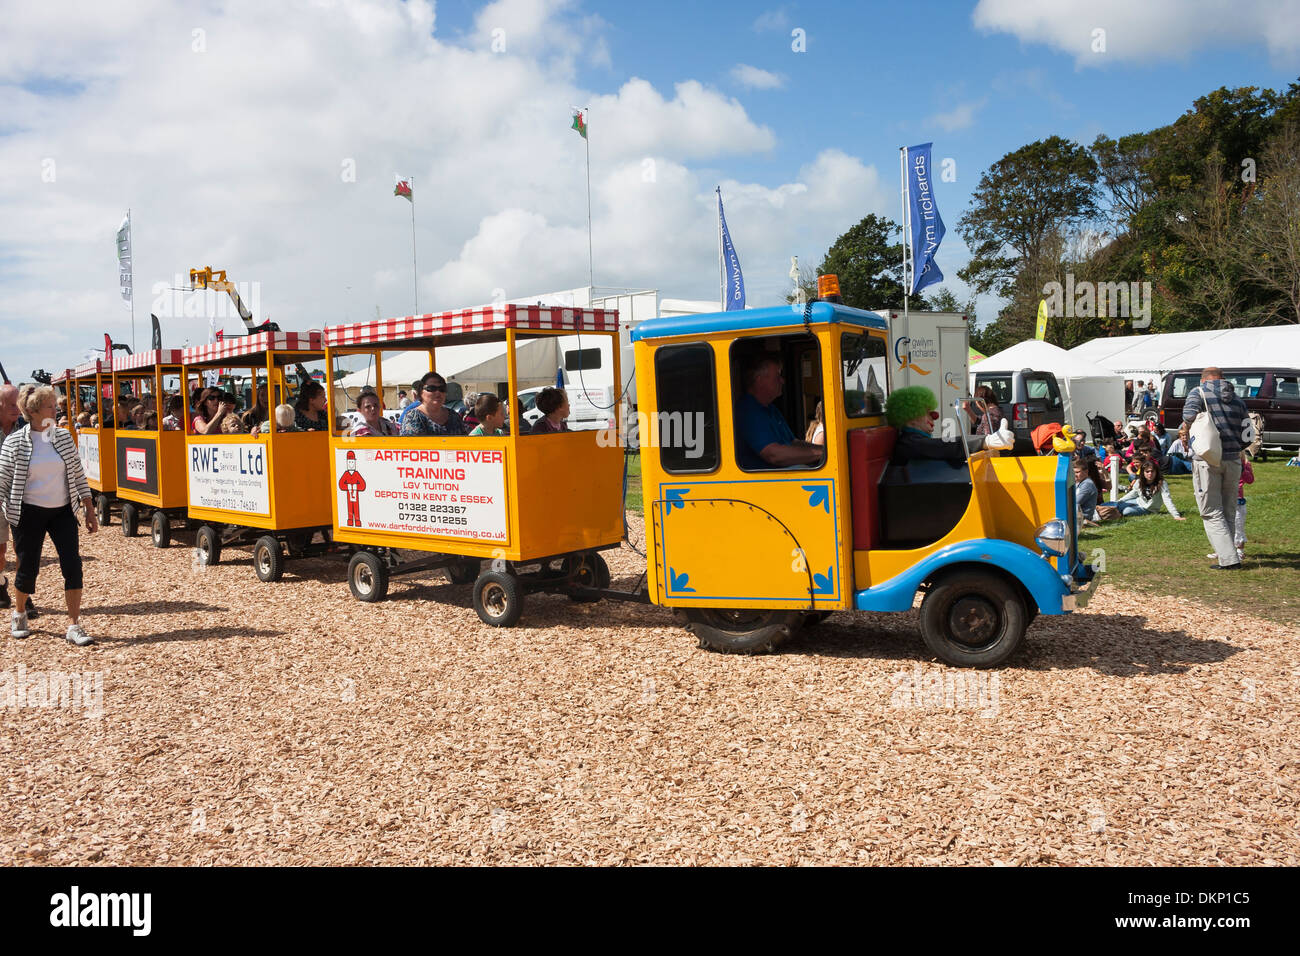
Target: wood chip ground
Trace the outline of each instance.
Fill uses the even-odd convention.
[[[196,567],[187,533],[168,551],[124,538],[117,524],[83,540],[87,577],[85,626],[99,643],[84,651],[64,643],[57,565],[49,551],[37,590],[43,616],[22,643],[0,631],[0,670],[11,677],[90,671],[102,676],[102,709],[32,704],[0,707],[0,863],[7,864],[1050,864],[1299,864],[1300,670],[1296,628],[1201,606],[1102,587],[1086,613],[1036,620],[1014,665],[992,672],[947,669],[926,654],[914,614],[834,616],[776,655],[739,658],[704,652],[664,608],[622,603],[577,604],[558,596],[530,597],[521,626],[500,630],[482,625],[470,606],[470,590],[433,573],[393,580],[388,601],[368,606],[350,598],[340,558],[293,562],[279,585],[256,581],[247,551],[229,551],[218,568]],[[634,587],[645,560],[627,548],[610,554],[616,585]]]

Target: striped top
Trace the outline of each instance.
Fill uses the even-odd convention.
[[[11,433],[0,448],[0,509],[4,510],[6,519],[12,527],[18,524],[25,493],[33,442],[30,426],[24,426]],[[83,500],[91,497],[91,492],[81,466],[76,447],[70,433],[65,429],[51,426],[53,433],[51,443],[64,462],[70,502],[76,511]]]

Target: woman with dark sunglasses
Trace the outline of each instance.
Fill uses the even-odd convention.
[[[420,392],[417,398],[419,404],[404,415],[401,427],[401,436],[463,436],[467,434],[466,426],[460,416],[446,406],[446,380],[436,372],[429,372],[420,380]]]

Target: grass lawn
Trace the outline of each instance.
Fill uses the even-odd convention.
[[[1300,469],[1285,467],[1283,458],[1254,465],[1256,481],[1245,488],[1248,504],[1246,556],[1242,572],[1210,572],[1209,545],[1195,504],[1190,474],[1169,479],[1175,503],[1188,520],[1175,522],[1167,513],[1123,520],[1081,530],[1079,545],[1091,561],[1096,550],[1105,551],[1106,575],[1102,582],[1173,598],[1186,597],[1291,624],[1300,624]],[[627,509],[643,511],[640,454],[628,455]]]
[[[1250,613],[1285,623],[1300,624],[1300,469],[1284,467],[1285,458],[1254,465],[1256,481],[1244,489],[1247,503],[1245,558],[1242,571],[1226,573],[1208,570],[1213,562],[1204,556],[1211,550],[1195,502],[1190,474],[1168,479],[1175,504],[1188,520],[1175,522],[1167,513],[1119,520],[1096,528],[1080,529],[1080,549],[1092,560],[1093,551],[1104,550],[1106,575],[1101,581],[1158,595],[1195,598],[1204,603]]]

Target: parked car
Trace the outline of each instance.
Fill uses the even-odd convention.
[[[1056,376],[1052,372],[1023,369],[1017,372],[977,373],[975,377],[976,388],[982,385],[990,386],[1003,415],[1017,436],[1013,455],[1036,455],[1030,436],[1033,430],[1041,425],[1054,422],[1064,424],[1064,405]]]
[[[1230,381],[1250,412],[1258,413],[1264,419],[1263,442],[1265,447],[1300,448],[1300,369],[1239,368],[1223,368],[1224,380]],[[1185,402],[1189,393],[1200,384],[1202,368],[1172,371],[1165,376],[1159,413],[1161,422],[1168,428],[1175,429],[1181,424]]]

